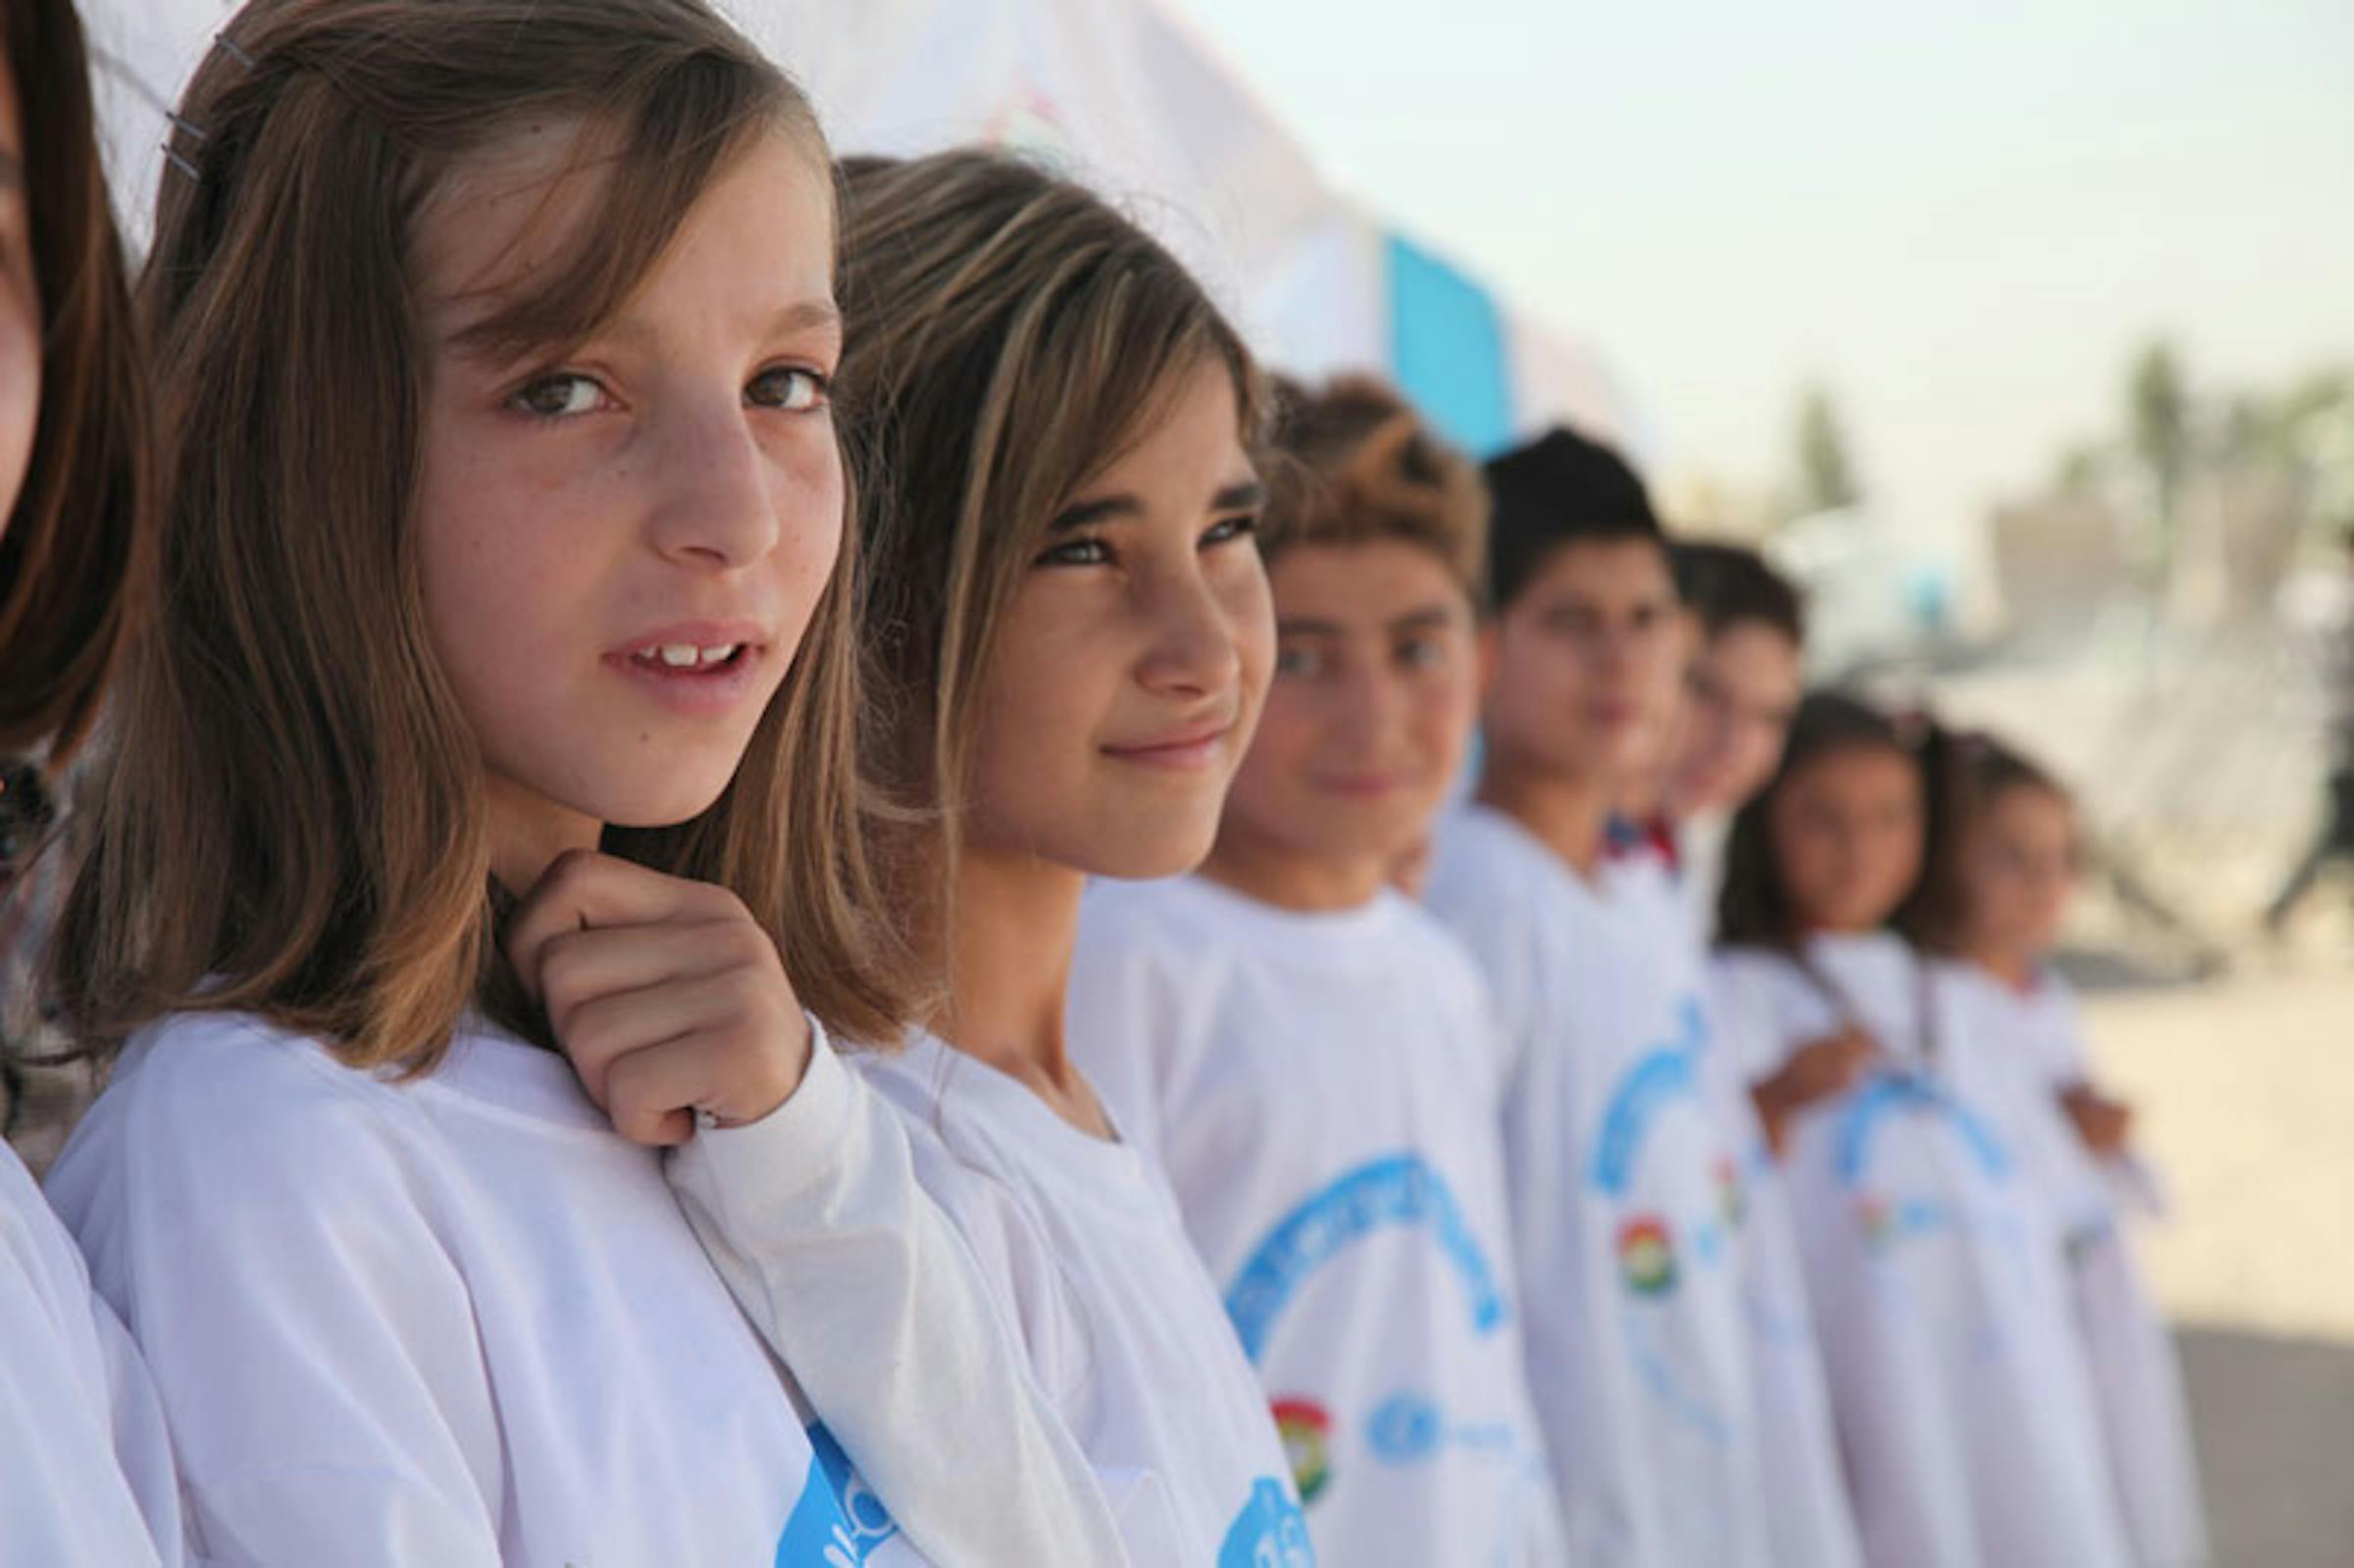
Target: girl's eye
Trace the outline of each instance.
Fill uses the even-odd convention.
[[[778,367],[763,373],[749,383],[746,393],[748,400],[757,405],[787,412],[809,412],[826,405],[830,382],[825,377],[816,372],[801,367]]]
[[[1221,521],[1210,528],[1203,536],[1203,543],[1206,545],[1224,544],[1255,534],[1259,524],[1256,515],[1247,514]]]
[[[1437,640],[1429,638],[1410,638],[1399,644],[1395,656],[1400,668],[1417,670],[1437,667],[1444,662],[1444,648]]]
[[[1108,564],[1112,557],[1107,544],[1102,539],[1083,537],[1064,541],[1050,547],[1040,554],[1035,564],[1041,566],[1089,566]]]
[[[521,412],[537,417],[552,419],[570,417],[594,411],[606,400],[603,388],[591,378],[574,373],[559,373],[540,377],[525,384],[509,397],[509,406]]]

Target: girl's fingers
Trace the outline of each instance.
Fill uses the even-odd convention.
[[[727,1125],[756,1121],[773,1111],[791,1093],[793,1083],[757,1087],[743,1072],[740,1037],[729,1029],[696,1032],[624,1054],[611,1061],[605,1075],[606,1111],[617,1131],[634,1141],[655,1146],[683,1142],[693,1133],[696,1111],[707,1110]]]
[[[628,926],[557,932],[538,945],[539,996],[550,1025],[561,1041],[571,1031],[576,1013],[589,1002],[653,986],[669,981],[694,979],[739,966],[777,965],[767,936],[749,922],[696,920],[650,926]]]
[[[503,938],[507,955],[525,988],[536,997],[541,994],[541,964],[547,941],[564,933],[621,926],[650,926],[691,917],[714,920],[732,916],[750,919],[735,895],[713,885],[674,877],[591,850],[571,850],[555,859],[510,919]]]
[[[665,981],[640,988],[597,997],[576,1006],[558,1039],[592,1099],[619,1123],[612,1081],[622,1061],[687,1040],[726,1042],[726,1053],[705,1069],[708,1081],[695,1086],[699,1094],[724,1091],[728,1104],[711,1107],[732,1119],[755,1119],[782,1101],[798,1082],[808,1051],[807,1025],[782,977],[738,965],[706,975]]]

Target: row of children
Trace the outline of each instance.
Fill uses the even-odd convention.
[[[38,1563],[560,1563],[2177,1565],[2204,1556],[2170,1363],[2118,1235],[2124,1113],[2086,1087],[2057,986],[2039,971],[2073,830],[2052,783],[1982,741],[1937,756],[1868,708],[1799,693],[1795,602],[1742,552],[1686,551],[1696,658],[1667,545],[1632,474],[1564,431],[1475,471],[1377,384],[1267,391],[1243,342],[1163,249],[1077,185],[990,153],[833,163],[805,101],[698,0],[253,0],[226,25],[180,101],[134,324],[107,222],[77,35],[63,0],[12,8],[0,123],[9,244],[4,737],[69,758],[98,714],[48,987],[60,1019],[113,1073],[41,1192],[0,1159],[0,1561]],[[1677,847],[1774,774],[1725,838],[1721,959],[1709,957]],[[1477,797],[1443,811],[1477,725]]]

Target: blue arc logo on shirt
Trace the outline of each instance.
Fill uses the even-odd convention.
[[[1220,1546],[1216,1568],[1315,1568],[1315,1558],[1302,1507],[1279,1482],[1263,1477],[1255,1481],[1251,1497],[1231,1526]]]
[[[1251,1361],[1258,1362],[1275,1321],[1305,1280],[1349,1245],[1382,1229],[1403,1226],[1427,1228],[1464,1284],[1474,1333],[1486,1335],[1504,1323],[1507,1309],[1497,1275],[1443,1179],[1417,1154],[1408,1152],[1383,1157],[1352,1170],[1295,1207],[1268,1235],[1243,1265],[1226,1296],[1225,1305]]]
[[[775,1568],[859,1568],[876,1549],[898,1533],[881,1499],[858,1478],[843,1448],[821,1423],[806,1429],[813,1453],[801,1493],[787,1523],[774,1559]]]
[[[1621,1080],[1605,1110],[1590,1178],[1595,1187],[1612,1197],[1623,1197],[1633,1173],[1648,1125],[1664,1105],[1686,1097],[1698,1098],[1697,1062],[1708,1041],[1705,1016],[1697,997],[1685,996],[1678,1009],[1678,1037],[1673,1043],[1658,1046],[1647,1052]]]
[[[2000,1138],[1985,1121],[1935,1081],[1915,1072],[1894,1072],[1875,1078],[1855,1095],[1841,1113],[1836,1128],[1836,1172],[1842,1188],[1854,1188],[1863,1178],[1874,1137],[1897,1115],[1925,1115],[1940,1119],[1953,1130],[1988,1181],[1999,1184],[2007,1179],[2011,1163]]]

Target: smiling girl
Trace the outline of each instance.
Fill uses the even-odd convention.
[[[51,1191],[151,1361],[180,1457],[192,1546],[200,1556],[267,1563],[823,1563],[990,1560],[1105,1561],[1017,1544],[1056,1515],[1051,1417],[1038,1419],[965,1250],[916,1188],[896,1123],[843,1067],[824,1036],[887,1037],[903,994],[854,845],[852,551],[827,384],[839,350],[831,164],[799,93],[696,0],[257,0],[229,23],[180,104],[144,294],[161,355],[164,582],[123,697],[88,858],[60,937],[62,1000],[84,1039],[127,1043],[113,1082],[62,1159]],[[692,1138],[689,1207],[764,1215],[749,1278],[803,1277],[830,1291],[830,1311],[745,1321],[665,1179],[661,1147]],[[961,1421],[983,1458],[960,1468],[1012,1534],[960,1535],[974,1502],[934,1449],[870,1442],[866,1422]],[[777,1355],[810,1377],[840,1434],[817,1424]]]
[[[1064,1037],[1065,988],[1086,878],[1165,876],[1193,868],[1211,846],[1226,786],[1245,751],[1268,680],[1274,638],[1266,579],[1252,534],[1261,496],[1252,451],[1257,381],[1245,349],[1197,285],[1159,246],[1093,197],[1029,166],[986,153],[952,153],[902,163],[858,162],[847,169],[843,296],[851,346],[842,371],[872,574],[878,781],[897,809],[876,825],[910,940],[947,979],[905,1055],[861,1064],[906,1118],[922,1177],[973,1244],[1020,1330],[1033,1370],[1106,1481],[1134,1560],[1157,1564],[1303,1564],[1312,1557],[1267,1406],[1156,1167],[1111,1124]]]

